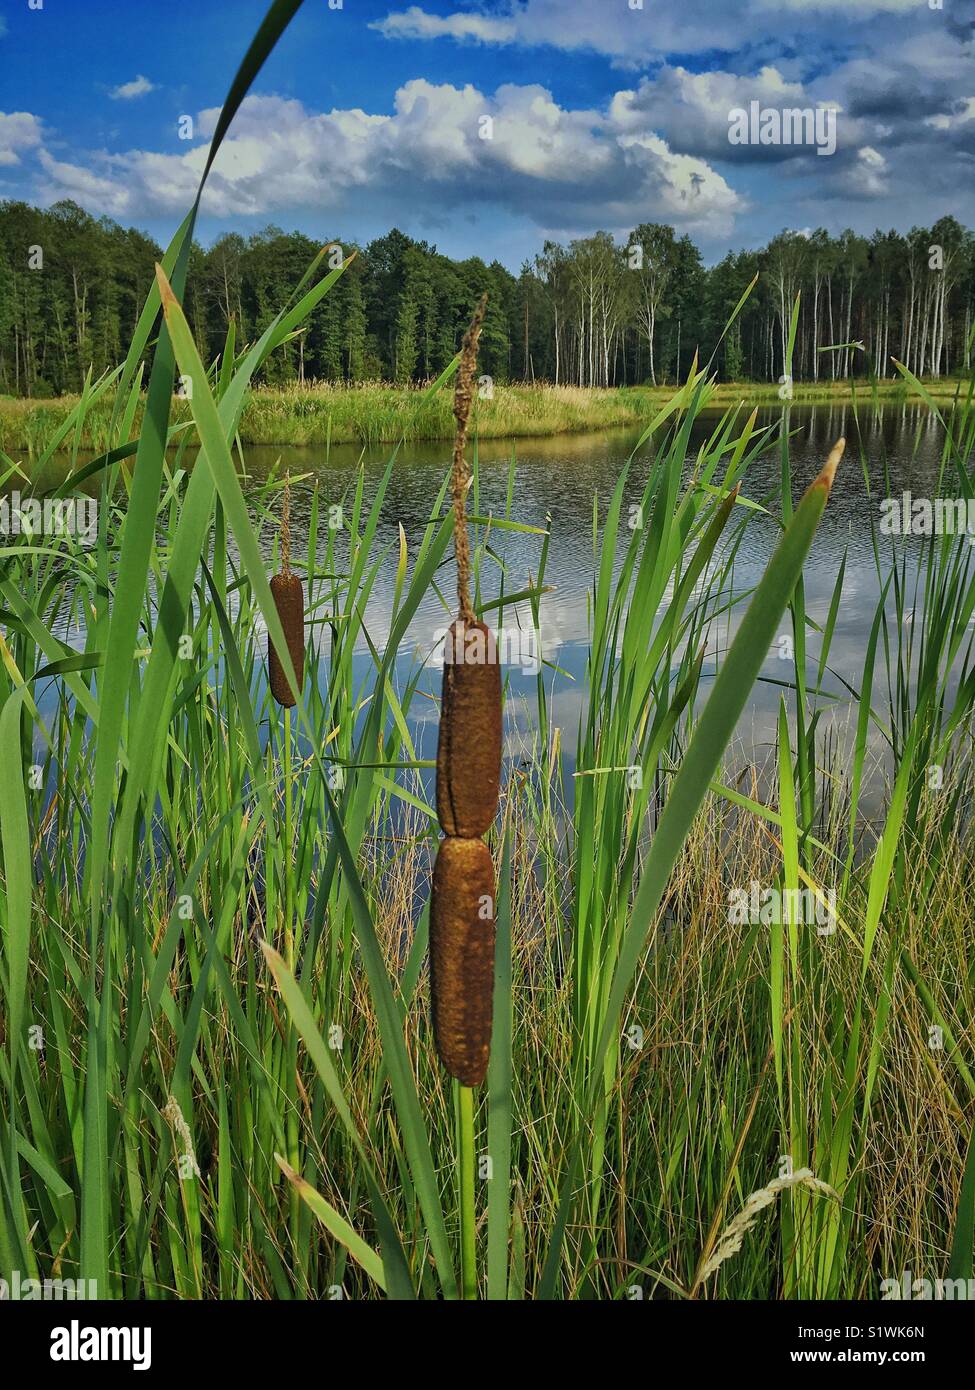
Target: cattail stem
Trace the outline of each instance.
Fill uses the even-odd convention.
[[[454,398],[456,429],[451,477],[459,617],[447,639],[437,761],[437,812],[445,836],[438,848],[431,893],[430,922],[431,999],[435,1040],[441,1060],[454,1078],[457,1137],[457,1184],[461,1253],[461,1292],[465,1301],[477,1298],[475,1182],[474,1086],[483,1083],[489,1060],[493,990],[495,881],[490,851],[483,838],[496,814],[501,757],[501,685],[496,646],[487,626],[477,621],[471,598],[471,565],[466,509],[469,478],[465,450],[476,376],[478,343],[488,299],[484,294],[463,339]]]
[[[459,1163],[458,1168],[461,1248],[461,1274],[462,1296],[463,1300],[477,1300],[476,1259],[474,1100],[474,1089],[458,1083],[457,1090]]]
[[[284,957],[289,970],[294,971],[295,938],[294,927],[294,878],[292,860],[294,845],[293,804],[293,744],[291,706],[284,706],[281,764],[284,799],[283,851],[281,857],[284,921]],[[286,1138],[288,1162],[295,1171],[301,1171],[299,1147],[299,1108],[297,1090],[297,1032],[293,1027],[289,1032],[285,1056],[284,1089],[289,1101],[286,1112]],[[299,1248],[301,1205],[299,1194],[293,1184],[289,1184],[289,1225],[296,1253]]]
[[[294,900],[294,885],[291,867],[291,857],[293,850],[293,749],[291,706],[284,706],[284,722],[282,748],[282,770],[284,801],[284,851],[283,862],[284,884],[284,957],[289,970],[294,969],[294,933],[293,928]]]
[[[286,475],[284,488],[280,534],[281,546],[281,572],[286,576],[290,574],[290,471]]]
[[[455,390],[454,411],[456,426],[452,472],[452,497],[454,513],[454,536],[459,614],[466,624],[475,620],[470,593],[470,556],[466,512],[466,496],[469,480],[466,462],[466,441],[474,388],[479,339],[487,304],[486,293],[481,299],[463,340]]]

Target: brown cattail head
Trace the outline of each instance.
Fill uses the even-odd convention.
[[[467,476],[465,447],[476,372],[478,341],[486,307],[484,295],[465,336],[460,357],[454,406],[457,424],[452,469],[454,532],[460,616],[447,632],[437,766],[437,811],[447,837],[440,845],[434,871],[430,910],[430,944],[433,1026],[438,1053],[447,1071],[466,1087],[480,1084],[486,1075],[490,1049],[493,1001],[495,889],[491,854],[481,837],[493,822],[498,802],[501,755],[501,678],[496,643],[489,627],[475,618],[470,598],[470,560],[466,513]]]
[[[465,1086],[479,1085],[486,1075],[491,1041],[495,934],[495,883],[491,854],[483,840],[448,838],[441,842],[434,870],[430,914],[431,993],[434,1034],[440,1059],[449,1073]]]
[[[494,821],[499,793],[502,744],[501,679],[497,648],[493,633],[482,621],[455,620],[445,639],[444,669],[437,763],[437,812],[443,831],[449,836],[478,838],[486,832]]]
[[[304,655],[304,612],[303,587],[299,577],[291,572],[274,575],[270,582],[270,588],[286,639],[288,649],[300,689],[303,679]],[[279,705],[290,708],[296,703],[287,674],[273,642],[269,640],[269,678],[272,695]]]
[[[270,587],[300,689],[303,681],[304,653],[304,612],[303,589],[300,579],[290,571],[290,474],[285,478],[280,532],[282,571],[271,579]],[[269,681],[272,694],[279,705],[290,708],[296,703],[286,672],[273,642],[269,640]]]

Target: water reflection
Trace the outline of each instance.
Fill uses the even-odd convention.
[[[864,652],[880,589],[870,530],[880,520],[876,496],[886,485],[934,494],[943,457],[944,430],[933,412],[907,404],[855,411],[849,406],[792,407],[788,417],[794,497],[819,470],[833,442],[841,434],[848,438],[848,451],[805,569],[805,597],[810,619],[824,623],[843,557],[846,571],[825,689],[840,696],[829,716],[842,728],[850,700],[838,676],[859,687]],[[471,503],[481,516],[505,514],[513,465],[512,519],[536,527],[552,526],[546,582],[552,589],[540,600],[544,656],[562,670],[544,674],[554,722],[563,729],[566,753],[572,748],[583,707],[589,629],[587,599],[594,586],[601,538],[598,524],[593,538],[594,498],[600,518],[640,432],[629,430],[516,441],[484,441],[478,446],[479,494]],[[388,634],[401,524],[413,558],[449,465],[448,441],[401,447],[383,505],[377,543],[386,556],[365,612],[371,642],[382,651]],[[364,503],[374,498],[391,451],[387,445],[365,451],[346,445],[329,450],[251,447],[244,450],[250,476],[261,480],[275,467],[288,469],[296,481],[292,499],[293,557],[306,552],[313,484],[317,481],[319,513],[338,503],[349,507],[359,470],[364,470]],[[496,598],[503,574],[506,592],[522,590],[539,572],[540,536],[494,529],[481,570],[484,598]],[[790,669],[771,655],[739,731],[745,746],[758,755],[772,735],[774,714]],[[428,659],[450,615],[432,591],[416,613],[400,650],[397,672],[400,679],[419,661]],[[735,562],[734,587],[740,593],[757,583],[780,532],[774,517],[754,513]],[[509,667],[509,753],[519,756],[535,737],[535,675]],[[779,444],[771,443],[747,472],[743,491],[756,502],[778,498],[781,480]],[[413,702],[419,756],[431,756],[435,707],[423,699]],[[653,456],[651,442],[636,455],[626,490],[624,508],[641,497]],[[695,423],[687,467],[720,418],[708,411]],[[917,555],[921,542],[908,538],[884,545],[884,573],[893,554]],[[712,631],[711,652],[720,651],[730,636],[726,619]],[[263,517],[260,538],[267,554],[273,542],[273,520]],[[438,578],[449,602],[453,593],[452,561]],[[531,623],[526,605],[505,615],[505,623]],[[781,410],[760,412],[758,426],[780,424]],[[817,634],[810,632],[809,655],[812,676],[819,651]],[[422,679],[423,689],[437,689],[440,674],[431,669]],[[340,568],[344,568],[349,551],[341,533],[337,548]],[[364,640],[357,655],[364,675],[370,662]],[[324,521],[320,521],[319,563],[325,554]]]

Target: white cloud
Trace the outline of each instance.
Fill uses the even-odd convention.
[[[807,28],[820,32],[823,20],[857,24],[876,17],[917,14],[924,0],[744,0],[739,4],[719,4],[714,0],[683,0],[677,5],[661,5],[655,0],[645,0],[635,9],[622,0],[525,0],[500,0],[492,17],[457,10],[445,16],[436,15],[413,3],[403,10],[391,6],[388,15],[371,26],[390,38],[421,40],[452,38],[459,41],[553,47],[562,51],[589,50],[609,56],[622,66],[637,65],[655,55],[739,49],[744,43],[765,43],[769,37],[770,15],[787,9],[793,26],[803,25],[803,16],[808,16]]]
[[[816,89],[785,78],[775,66],[766,66],[750,77],[722,70],[696,73],[679,66],[664,66],[650,79],[644,79],[635,90],[619,91],[613,99],[611,114],[623,128],[663,131],[670,144],[678,150],[719,162],[748,163],[775,163],[816,158],[816,146],[806,143],[734,144],[728,139],[732,112],[750,112],[752,103],[758,101],[760,112],[816,111],[821,105],[835,110],[837,146],[841,151],[852,149],[877,135],[876,127],[851,118],[825,78]]]
[[[20,153],[40,147],[42,135],[40,118],[26,112],[0,113],[0,166],[12,166],[20,163]]]
[[[154,84],[149,81],[145,76],[139,74],[136,78],[110,90],[109,95],[114,100],[131,100],[147,94],[156,89]]]
[[[687,52],[725,45],[736,46],[737,27],[731,17],[713,14],[713,0],[684,0],[676,15],[673,7],[661,7],[652,0],[646,0],[644,10],[632,10],[625,4],[594,3],[590,0],[502,0],[501,14],[487,20],[457,11],[445,17],[436,16],[413,4],[405,11],[393,11],[374,26],[388,37],[420,39],[476,37],[465,31],[473,21],[482,27],[476,36],[484,43],[550,46],[565,51],[592,50],[626,63],[670,50]]]
[[[122,184],[112,178],[100,177],[91,170],[75,164],[57,160],[42,148],[39,154],[40,162],[58,198],[70,198],[83,205],[114,216],[123,216],[130,211],[130,199],[128,191]]]
[[[884,155],[873,147],[865,146],[856,151],[855,157],[841,168],[829,191],[834,194],[859,199],[872,199],[882,197],[890,191],[888,177],[889,171],[888,162]]]
[[[927,124],[939,130],[951,130],[975,120],[975,97],[959,98],[959,109],[951,115],[941,114],[928,118]]]
[[[712,233],[719,229],[730,230],[735,213],[743,209],[744,203],[727,182],[704,161],[688,155],[673,153],[663,139],[655,135],[621,137],[621,144],[629,153],[636,170],[655,190],[654,217],[662,216],[684,228]]]
[[[458,13],[445,17],[429,14],[416,5],[412,5],[404,12],[391,14],[383,20],[374,22],[369,26],[389,38],[416,39],[431,39],[443,37],[487,43],[508,43],[516,38],[518,28],[512,19],[494,19],[482,16]]]
[[[687,230],[726,232],[743,204],[729,184],[702,159],[674,151],[658,133],[634,129],[613,105],[608,111],[562,108],[542,85],[504,84],[490,96],[470,84],[460,87],[414,78],[396,92],[392,115],[372,115],[357,108],[315,113],[298,101],[272,96],[247,97],[217,158],[204,195],[204,211],[212,216],[265,215],[280,209],[357,207],[365,195],[391,205],[408,198],[411,210],[443,214],[453,208],[496,207],[524,215],[540,226],[591,230],[594,207],[602,224],[622,228],[649,217],[667,218]],[[92,154],[82,165],[43,157],[47,197],[70,196],[95,209],[130,218],[182,212],[192,200],[207,155],[204,145],[178,153],[139,151]],[[218,114],[213,108],[199,113],[198,131],[211,136]]]
[[[840,10],[847,16],[863,18],[886,13],[894,14],[915,11],[919,8],[919,0],[751,0],[750,8],[755,11],[768,10],[787,10],[815,15],[820,14],[834,14]]]

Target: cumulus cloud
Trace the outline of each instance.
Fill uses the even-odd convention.
[[[680,7],[661,7],[652,0],[644,0],[643,9],[631,9],[625,4],[594,4],[592,0],[501,0],[490,18],[458,10],[444,17],[438,16],[413,3],[405,11],[392,8],[387,16],[372,26],[390,38],[415,40],[449,38],[461,41],[475,39],[483,43],[554,47],[563,51],[592,50],[626,63],[672,49],[687,52],[735,44],[738,30],[732,15],[715,14],[709,0],[685,0]]]
[[[876,15],[906,13],[918,10],[918,0],[752,0],[748,7],[756,11],[767,10],[788,10],[792,12],[827,15],[840,11],[853,17],[866,18]]]
[[[114,100],[131,100],[148,94],[157,88],[144,76],[140,74],[137,77],[110,90],[109,95]]]
[[[753,206],[775,199],[782,205],[812,210],[821,200],[873,203],[886,199],[889,211],[863,214],[899,220],[918,216],[929,198],[939,214],[949,193],[959,216],[966,216],[975,152],[975,92],[970,55],[960,50],[943,24],[932,25],[911,42],[910,59],[860,54],[805,79],[787,57],[742,74],[722,65],[700,73],[663,62],[653,75],[616,94],[610,111],[621,128],[649,128],[665,138],[671,150],[702,158],[720,172],[730,170],[750,196]],[[824,107],[836,110],[836,153],[821,159],[811,144],[728,144],[728,112],[734,108],[747,112],[756,100],[762,112],[814,111]],[[755,182],[765,167],[775,180]]]
[[[959,98],[959,99],[952,115],[940,113],[926,117],[926,124],[937,130],[953,130],[975,119],[975,97]]]
[[[961,103],[961,109],[947,120],[943,136],[945,149],[939,162],[946,173],[956,179],[960,171],[956,166],[954,157],[961,156],[965,159],[964,171],[970,183],[972,175],[972,158],[975,154],[975,98],[969,97]]]
[[[798,82],[786,80],[775,66],[766,66],[751,77],[720,70],[699,73],[664,65],[652,79],[644,79],[635,90],[620,91],[613,99],[612,114],[623,128],[650,127],[664,133],[672,147],[713,160],[740,163],[772,163],[816,157],[816,146],[801,144],[734,144],[729,140],[730,118],[733,111],[748,111],[756,100],[761,111],[815,111],[820,105],[836,110],[837,147],[854,147],[867,138],[870,131],[845,113],[840,103],[815,94]]]
[[[972,175],[968,158],[975,150],[975,83],[969,54],[959,49],[945,29],[930,32],[912,44],[910,62],[858,56],[836,70],[831,81],[845,94],[849,112],[859,134],[858,145],[872,147],[884,156],[888,169],[887,188],[919,191],[926,185],[955,189],[960,197]]]
[[[354,235],[407,214],[420,229],[484,220],[500,239],[516,228],[520,248],[531,235],[587,235],[596,225],[620,232],[644,220],[667,220],[712,246],[730,236],[747,210],[752,237],[784,223],[819,225],[822,204],[864,203],[861,216],[899,222],[951,204],[958,216],[972,220],[971,172],[975,169],[975,91],[969,46],[921,0],[684,0],[680,6],[596,4],[591,0],[457,0],[434,15],[423,3],[386,2],[373,26],[384,38],[498,47],[482,66],[496,74],[514,45],[599,51],[629,72],[600,106],[573,105],[556,86],[530,81],[452,83],[418,77],[381,96],[380,114],[354,106],[324,110],[276,95],[247,97],[222,148],[204,194],[204,213],[228,225],[238,218],[322,214]],[[192,203],[219,113],[214,107],[196,114],[197,142],[173,141],[161,149],[84,151],[41,138],[39,122],[24,113],[0,121],[0,164],[20,163],[41,176],[34,193],[44,201],[66,196],[127,221],[179,215]],[[762,112],[836,111],[836,152],[822,159],[815,143],[732,144],[728,115],[755,102]],[[538,73],[571,67],[552,51],[533,55]],[[121,101],[153,85],[141,74],[112,93]],[[727,51],[705,63],[672,57],[695,50]],[[955,18],[975,11],[975,0],[955,0]],[[774,11],[787,12],[785,26],[773,23]]]
[[[667,218],[687,230],[727,232],[743,203],[728,182],[703,159],[674,150],[661,135],[620,118],[619,110],[572,109],[561,106],[542,85],[504,84],[490,95],[469,84],[461,87],[414,78],[396,92],[392,115],[374,115],[357,108],[314,113],[299,101],[273,96],[248,96],[217,158],[204,195],[204,211],[213,216],[266,215],[279,209],[309,207],[337,210],[354,206],[364,193],[392,203],[405,198],[413,210],[491,206],[524,215],[540,226],[591,230],[594,207],[621,227],[649,217]],[[205,161],[206,149],[198,145],[178,154],[141,151],[91,154],[83,164],[42,156],[47,197],[70,196],[89,206],[128,218],[181,212],[191,201]],[[218,112],[211,108],[199,114],[198,129],[205,138],[213,132]]]
[[[949,5],[945,13],[945,19],[948,32],[961,43],[969,43],[975,36],[975,0],[954,0],[953,4]]]
[[[910,64],[888,59],[860,58],[846,65],[837,76],[850,93],[849,104],[852,116],[881,123],[892,133],[903,127],[908,131],[918,128],[919,122],[938,116],[952,117],[964,107],[964,90],[958,87],[963,72],[950,61],[950,53],[940,46],[935,64],[924,60],[916,50]],[[973,76],[968,72],[968,85],[971,90]]]
[[[517,28],[513,19],[495,19],[479,15],[458,13],[445,17],[429,14],[416,5],[411,5],[405,12],[393,13],[369,26],[391,38],[414,39],[429,39],[448,37],[461,41],[472,40],[477,42],[502,44],[514,41],[517,36]]]
[[[57,198],[69,198],[94,210],[114,216],[125,216],[130,208],[129,192],[115,178],[100,176],[83,166],[55,159],[47,150],[41,149],[39,153],[40,163],[49,180],[49,187]]]
[[[612,4],[590,0],[498,0],[489,17],[458,8],[442,17],[415,3],[402,10],[395,7],[372,27],[391,39],[433,40],[443,38],[494,44],[554,47],[564,51],[589,50],[609,56],[625,67],[656,55],[739,50],[744,43],[763,43],[768,37],[770,15],[788,10],[792,28],[820,31],[824,20],[850,27],[878,19],[917,16],[921,0],[743,0],[738,4],[721,5],[712,0],[681,0],[681,4],[662,6],[654,0],[634,0],[633,7],[622,0]]]
[[[889,171],[887,158],[871,146],[865,146],[856,151],[855,158],[842,169],[831,192],[859,198],[880,198],[889,191],[888,176]]]
[[[0,166],[12,166],[20,163],[20,157],[23,152],[37,149],[41,144],[42,137],[41,120],[34,115],[26,112],[0,113]]]

